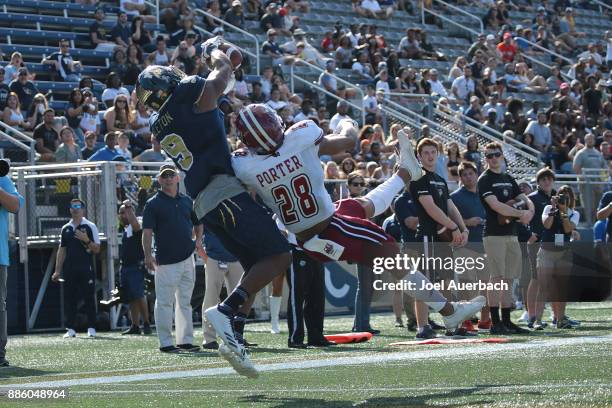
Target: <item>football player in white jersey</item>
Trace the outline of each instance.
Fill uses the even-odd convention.
[[[405,130],[398,133],[400,150],[399,169],[393,176],[363,197],[343,200],[333,203],[324,186],[324,176],[318,155],[331,155],[353,149],[357,142],[357,130],[353,121],[341,121],[335,135],[325,136],[320,128],[311,120],[298,122],[286,131],[282,121],[275,111],[263,104],[251,104],[240,111],[235,122],[240,139],[247,148],[235,151],[232,156],[232,165],[237,177],[249,188],[255,191],[272,211],[277,215],[288,230],[296,235],[298,245],[312,257],[322,262],[334,260],[351,261],[372,267],[375,258],[395,258],[400,252],[400,246],[378,226],[368,219],[384,212],[390,205],[394,197],[412,180],[416,180],[422,176],[422,170],[414,154],[414,150]],[[466,303],[451,303],[437,290],[420,290],[428,280],[421,272],[407,274],[406,270],[396,269],[391,271],[397,279],[407,279],[417,289],[410,295],[424,302],[442,315],[447,329],[453,330],[483,307],[485,299],[482,295]]]

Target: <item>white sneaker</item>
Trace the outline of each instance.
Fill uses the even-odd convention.
[[[400,150],[399,166],[407,170],[411,176],[411,181],[415,181],[419,179],[423,176],[423,171],[414,153],[414,147],[409,138],[409,129],[405,128],[398,131],[398,139]]]
[[[72,329],[69,328],[65,334],[64,333],[63,338],[72,338],[76,337],[76,332]]]
[[[221,344],[219,347],[219,353],[223,358],[229,362],[238,374],[245,376],[249,378],[257,378],[259,374],[249,358],[248,354],[243,347],[241,354],[237,354],[230,349],[226,344]]]
[[[270,302],[271,326],[270,332],[273,334],[280,334],[280,325],[279,316],[282,299],[282,297],[278,297],[270,296],[269,300]]]
[[[87,335],[87,337],[92,337],[92,338],[96,336],[96,332],[95,328],[88,328]]]
[[[280,328],[279,319],[276,319],[272,318],[271,321],[271,326],[270,333],[273,334],[280,334]]]
[[[460,326],[463,321],[470,318],[480,311],[486,303],[486,298],[483,296],[478,296],[467,302],[451,302],[454,309],[454,313],[447,316],[443,316],[443,320],[446,328],[449,330],[453,330]]]
[[[237,341],[234,334],[231,318],[218,310],[216,305],[205,310],[204,314],[206,323],[212,326],[215,330],[217,335],[226,347],[222,351],[222,345],[219,349],[220,355],[228,361],[239,374],[254,378],[257,376],[256,371],[249,359],[244,346]]]
[[[520,318],[518,320],[519,322],[523,322],[528,323],[529,321],[529,315],[527,311],[524,311]]]

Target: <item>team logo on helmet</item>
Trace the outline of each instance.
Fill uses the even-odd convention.
[[[169,67],[154,65],[148,67],[139,75],[136,90],[138,100],[144,105],[158,111],[168,99],[177,84],[187,75],[179,69],[173,66]]]
[[[281,146],[284,136],[284,125],[282,120],[278,114],[269,106],[262,104],[251,104],[241,110],[236,118],[235,123],[241,141],[247,146],[255,149],[259,152],[268,153],[273,153]]]

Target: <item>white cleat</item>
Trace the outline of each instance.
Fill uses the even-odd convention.
[[[280,329],[279,320],[277,319],[272,319],[271,322],[271,328],[270,333],[273,334],[280,334]]]
[[[451,302],[454,309],[454,313],[447,316],[443,316],[443,320],[446,328],[449,330],[453,330],[460,326],[465,320],[471,318],[485,306],[486,302],[486,298],[483,296],[478,296],[467,302]]]
[[[423,171],[414,153],[414,148],[409,138],[409,129],[405,128],[399,130],[397,134],[400,150],[399,166],[407,170],[411,176],[411,181],[415,181],[419,179],[423,176]]]
[[[88,328],[87,335],[87,337],[91,337],[92,338],[96,336],[96,332],[95,328]]]
[[[63,338],[72,338],[76,337],[76,332],[72,329],[68,329],[66,333],[63,336]]]
[[[259,376],[258,372],[252,363],[248,356],[248,354],[244,348],[242,349],[242,353],[239,355],[234,352],[225,344],[221,344],[219,348],[219,354],[226,360],[227,360],[237,373],[246,377],[254,379]]]

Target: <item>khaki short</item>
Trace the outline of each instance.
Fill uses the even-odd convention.
[[[540,248],[537,254],[537,266],[538,270],[545,268],[554,270],[556,274],[567,275],[571,272],[572,264],[571,257],[571,253],[566,250],[557,251],[547,250]]]
[[[522,266],[522,252],[516,235],[509,236],[485,236],[483,240],[489,273],[490,278],[501,277],[507,279],[516,279],[520,277]]]

